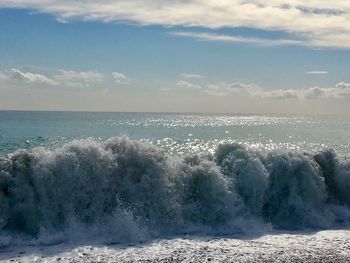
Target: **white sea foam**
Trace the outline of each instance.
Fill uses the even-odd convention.
[[[87,240],[106,242],[128,242],[188,233],[217,235],[264,231],[270,227],[284,229],[329,228],[340,222],[345,222],[349,219],[350,191],[350,161],[329,150],[312,155],[293,152],[257,152],[236,144],[220,145],[214,154],[191,155],[184,157],[172,156],[154,146],[125,138],[114,138],[101,142],[90,140],[75,141],[56,149],[37,148],[30,150],[21,150],[0,159],[0,241],[2,246],[24,243],[39,243],[50,244],[68,241]]]

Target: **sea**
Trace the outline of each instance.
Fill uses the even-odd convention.
[[[98,262],[273,262],[349,262],[350,255],[350,116],[234,114],[82,112],[7,111],[0,111],[0,261],[9,262]]]

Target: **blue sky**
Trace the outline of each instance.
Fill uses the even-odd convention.
[[[184,7],[181,1],[174,7],[167,1],[149,1],[149,5],[134,1],[103,1],[96,7],[91,0],[85,3],[78,1],[72,6],[66,1],[4,1],[0,6],[0,109],[135,111],[183,111],[208,112],[281,113],[331,113],[348,114],[350,98],[350,45],[347,41],[348,33],[350,4],[335,4],[325,0],[325,7],[314,8],[313,1],[299,1],[299,6],[293,6],[287,1],[279,1],[279,6],[262,6],[256,1],[250,1],[258,7],[254,14],[238,1],[221,1],[222,9],[218,16],[203,10],[202,18],[200,13],[203,6],[196,6],[196,1]],[[280,21],[279,14],[283,2],[290,5],[287,9],[296,22]],[[209,7],[221,7],[212,1],[206,1]],[[306,23],[317,23],[325,24],[311,27]],[[306,24],[300,30],[299,20]],[[225,4],[233,9],[226,12]],[[266,15],[266,10],[270,10],[270,14]],[[237,18],[230,20],[237,13]]]

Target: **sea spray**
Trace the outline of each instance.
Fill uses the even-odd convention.
[[[324,228],[331,227],[335,222],[348,220],[350,200],[350,162],[346,158],[338,156],[331,150],[318,153],[314,155],[291,152],[256,152],[236,144],[220,145],[214,154],[204,154],[181,157],[169,155],[157,147],[124,138],[112,138],[102,142],[87,140],[74,141],[56,149],[36,148],[29,150],[21,150],[0,159],[0,222],[1,240],[8,242],[9,235],[14,240],[23,235],[48,243],[63,240],[95,240],[99,238],[109,242],[127,242],[146,238],[187,233],[206,234],[231,234],[261,229],[271,225],[276,228],[285,229]]]

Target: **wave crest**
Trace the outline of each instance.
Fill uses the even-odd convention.
[[[18,151],[6,157],[0,157],[0,232],[2,236],[25,234],[39,239],[45,236],[46,240],[74,238],[95,238],[103,236],[107,240],[125,241],[166,234],[173,234],[194,232],[227,233],[263,228],[271,224],[274,228],[291,229],[329,227],[339,221],[348,221],[350,201],[350,163],[348,159],[337,156],[331,149],[313,155],[290,152],[256,152],[235,144],[218,146],[214,155],[195,155],[182,158],[171,156],[158,148],[125,138],[113,138],[103,142],[88,140],[75,141],[53,150],[42,148]]]

